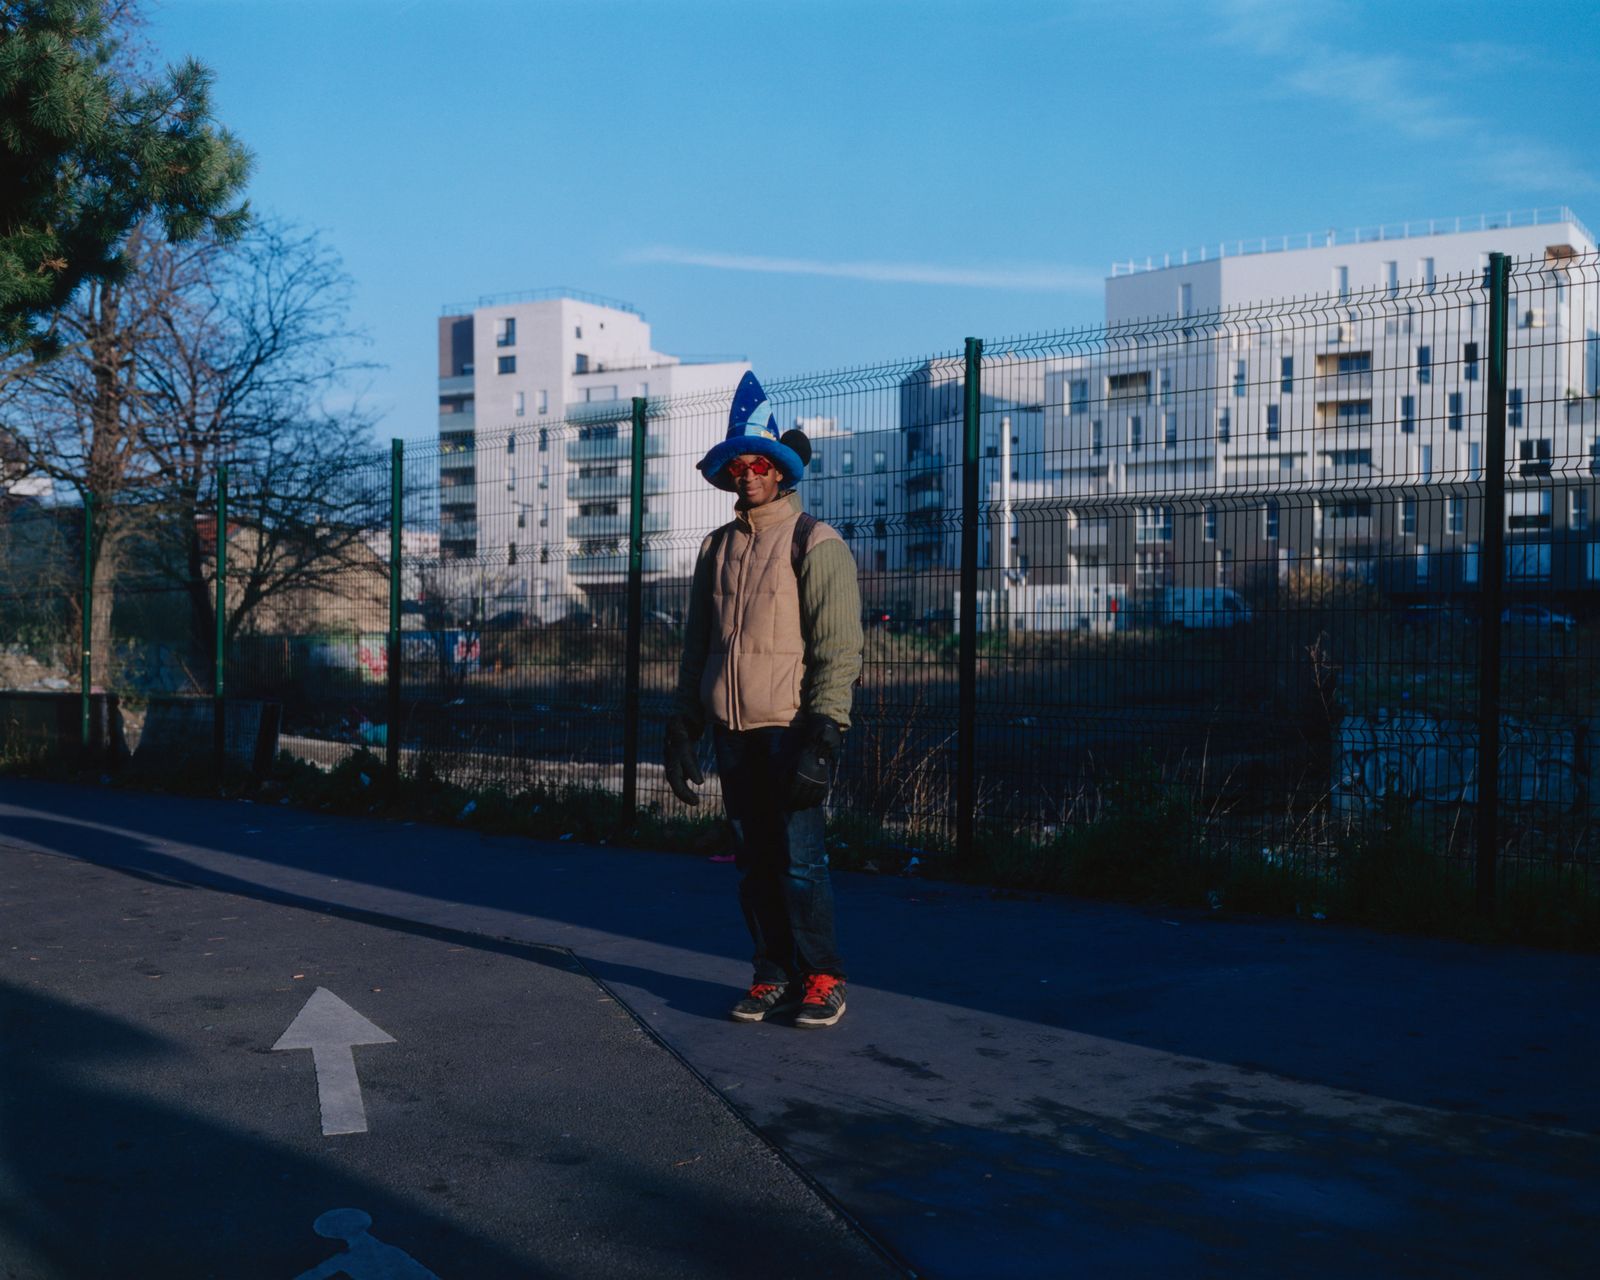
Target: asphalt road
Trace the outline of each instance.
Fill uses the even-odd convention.
[[[869,1230],[923,1274],[946,1277],[1427,1277],[1589,1276],[1600,1231],[1600,1090],[1600,957],[1472,946],[1276,920],[1231,919],[865,876],[837,877],[841,939],[851,972],[850,1012],[825,1033],[730,1023],[725,1007],[749,974],[731,867],[685,856],[481,837],[469,831],[337,818],[278,807],[0,781],[0,863],[40,850],[274,905],[373,912],[393,920],[566,949]],[[363,1078],[413,1037],[337,974],[319,979],[397,1040],[354,1050]],[[253,1044],[282,1033],[296,1001],[259,1018]],[[293,1100],[302,1130],[315,1124],[303,1060]],[[306,1243],[309,1219],[333,1201],[305,1203],[285,1230]],[[357,1200],[384,1239],[389,1207]],[[19,1150],[0,1132],[8,1161],[32,1160],[37,1141]],[[396,1234],[428,1266],[421,1237]],[[101,1012],[152,1033],[109,1003]]]
[[[410,1277],[888,1277],[895,1271],[792,1169],[565,951],[282,905],[44,853],[0,850],[0,1275],[37,1280],[77,1277],[298,1277],[335,1264],[357,1280]]]

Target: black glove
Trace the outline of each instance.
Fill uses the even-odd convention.
[[[805,713],[799,723],[800,735],[788,800],[789,809],[799,811],[820,805],[827,795],[835,756],[842,745],[842,733],[837,724],[827,717],[813,713]]]
[[[675,796],[687,805],[698,806],[699,798],[695,791],[687,785],[686,779],[698,785],[705,781],[698,760],[697,744],[704,727],[680,714],[672,716],[667,723],[664,748],[665,775],[669,787]]]

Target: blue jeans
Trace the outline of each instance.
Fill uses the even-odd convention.
[[[788,808],[787,797],[798,745],[794,729],[771,728],[737,732],[715,726],[714,741],[724,802],[735,836],[736,865],[742,874],[738,895],[754,945],[754,980],[758,983],[783,983],[817,973],[846,977],[836,947],[833,898],[824,841],[825,818],[821,806],[798,811]]]

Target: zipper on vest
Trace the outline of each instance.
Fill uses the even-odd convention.
[[[741,557],[736,582],[735,605],[732,613],[733,621],[729,639],[728,654],[730,717],[735,722],[732,726],[735,732],[743,730],[738,687],[738,643],[743,615],[746,572],[754,551],[755,531],[752,524],[744,553]]]

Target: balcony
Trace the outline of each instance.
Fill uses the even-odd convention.
[[[566,496],[570,501],[613,500],[627,501],[631,493],[631,479],[627,469],[621,469],[620,474],[612,476],[570,477],[567,483]],[[666,487],[665,477],[647,473],[644,478],[643,490],[648,496],[663,493]]]
[[[576,516],[570,517],[567,522],[567,537],[576,540],[626,538],[630,535],[630,516],[624,511],[612,515]],[[667,512],[644,512],[643,517],[643,531],[646,535],[664,533],[669,527]]]
[[[1109,535],[1107,518],[1073,520],[1067,524],[1066,541],[1074,547],[1098,545],[1102,546],[1107,543]]]
[[[447,510],[441,513],[440,537],[442,541],[476,540],[478,534],[478,522],[475,517],[468,516],[454,517]]]
[[[626,552],[586,554],[580,552],[573,555],[567,562],[567,571],[574,580],[623,579],[628,574],[629,558]],[[659,574],[666,571],[668,564],[666,553],[659,549],[645,548],[641,554],[642,571],[647,574]]]
[[[441,398],[446,397],[473,396],[475,392],[475,375],[468,374],[451,377],[441,377],[438,381],[438,393]]]
[[[1373,388],[1373,373],[1369,371],[1319,374],[1315,380],[1315,400],[1318,404],[1370,398]]]
[[[568,442],[566,448],[566,457],[573,462],[632,459],[632,433],[619,431],[616,435],[575,439]],[[645,457],[663,457],[667,451],[666,442],[663,436],[646,434],[645,443]]]
[[[441,508],[442,512],[451,508],[475,509],[477,501],[477,484],[471,481],[455,482],[449,479],[449,473],[445,473],[441,480],[439,491]]]
[[[565,420],[576,423],[615,422],[632,421],[632,404],[630,399],[618,399],[569,403],[563,406]]]
[[[476,458],[475,448],[470,447],[456,447],[441,451],[439,459],[439,467],[442,474],[465,472],[475,472]]]
[[[1331,516],[1324,516],[1319,537],[1326,542],[1347,542],[1370,541],[1374,535],[1374,522],[1372,516],[1344,517]]]
[[[936,480],[941,477],[946,463],[942,453],[922,451],[912,453],[908,461],[905,473],[907,484],[920,480]]]

